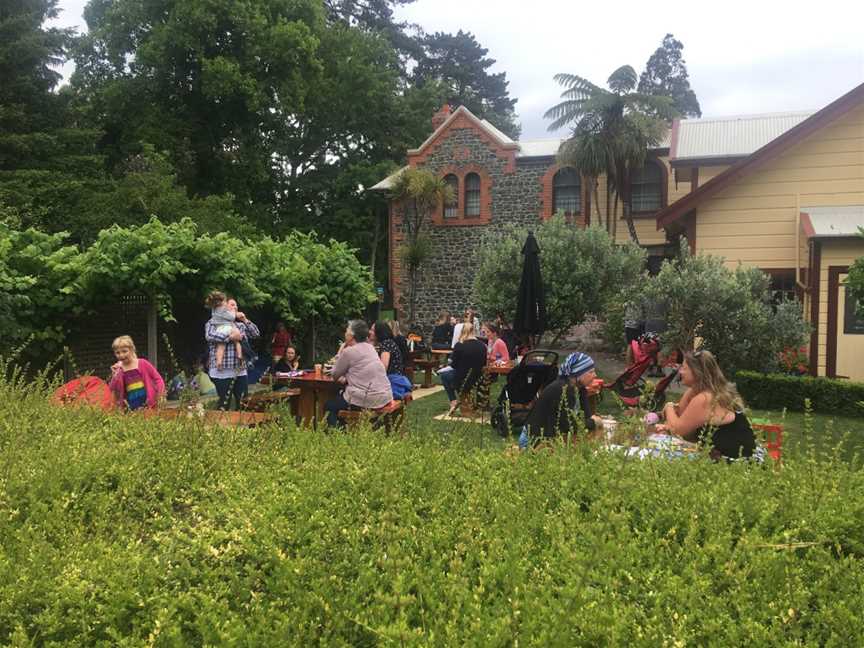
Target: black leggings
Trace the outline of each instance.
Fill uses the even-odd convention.
[[[211,378],[219,397],[218,406],[219,410],[225,410],[229,409],[232,394],[235,400],[235,409],[240,410],[241,400],[248,394],[248,377],[244,375],[228,378]]]

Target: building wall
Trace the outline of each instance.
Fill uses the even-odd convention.
[[[432,149],[415,165],[441,175],[446,170],[458,171],[473,166],[481,166],[488,173],[488,193],[491,204],[491,220],[486,224],[469,220],[430,226],[425,229],[432,241],[431,257],[419,269],[415,319],[419,325],[430,328],[440,310],[446,309],[456,314],[472,304],[471,294],[475,275],[475,255],[484,237],[499,231],[506,225],[530,226],[539,222],[542,209],[541,198],[541,179],[554,159],[519,160],[514,164],[472,128],[449,128]],[[402,312],[407,313],[407,278],[402,270],[398,252],[405,235],[401,215],[394,207],[391,220],[391,256],[393,267],[393,289],[396,302]],[[483,313],[484,318],[494,314]],[[460,192],[464,191],[464,185],[460,185]]]
[[[830,266],[851,266],[855,259],[864,255],[864,240],[853,238],[846,240],[826,240],[822,242],[821,255],[821,263],[819,279],[819,317],[818,340],[818,375],[822,376],[826,375],[827,357],[827,342],[828,332],[827,327],[829,288],[829,274],[828,270]],[[839,304],[841,320],[843,304]],[[864,357],[860,360],[864,365]]]
[[[799,207],[864,204],[864,106],[861,106],[808,138],[783,155],[710,198],[697,208],[696,251],[725,257],[728,265],[733,266],[739,262],[764,268],[791,268],[795,266],[796,250],[796,224]],[[699,183],[703,185],[701,169]]]

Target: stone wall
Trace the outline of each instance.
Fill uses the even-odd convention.
[[[445,170],[459,174],[460,169],[479,166],[488,173],[487,186],[491,209],[491,218],[487,224],[480,219],[473,223],[470,218],[459,218],[447,223],[427,225],[426,230],[433,243],[432,255],[420,268],[416,303],[416,323],[428,332],[442,308],[458,314],[472,304],[471,296],[476,267],[475,254],[484,236],[510,223],[527,226],[538,223],[542,212],[541,197],[541,179],[555,160],[551,158],[516,160],[515,169],[513,163],[485,142],[473,128],[457,128],[445,133],[440,143],[417,165],[439,175]],[[394,276],[394,296],[402,314],[407,315],[407,272],[402,271],[396,249],[392,252]],[[394,248],[398,248],[404,238],[404,231],[399,212],[394,209],[392,239]],[[493,318],[495,313],[481,313],[481,319]],[[460,180],[460,192],[465,190]]]

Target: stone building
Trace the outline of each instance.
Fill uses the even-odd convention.
[[[486,121],[478,118],[463,106],[452,112],[446,104],[432,119],[433,132],[419,147],[407,152],[408,167],[428,169],[443,179],[452,187],[457,198],[455,204],[442,206],[435,212],[432,223],[426,230],[433,243],[431,258],[420,267],[416,300],[417,323],[425,327],[430,325],[442,308],[458,313],[470,305],[475,269],[472,259],[485,234],[510,223],[529,226],[562,211],[579,228],[590,222],[591,189],[572,168],[561,168],[555,160],[562,140],[558,138],[515,142]],[[656,232],[655,215],[677,190],[671,183],[667,158],[668,146],[650,151],[644,171],[633,178],[634,217],[641,240],[652,254],[662,256],[667,250],[665,234]],[[398,309],[406,292],[407,282],[398,251],[403,242],[403,224],[398,205],[391,203],[389,237],[391,292]],[[374,186],[375,190],[388,190],[403,169]],[[606,209],[606,182],[600,178],[601,211]],[[628,238],[626,227],[620,226],[616,236],[622,241]],[[480,313],[487,318],[495,314]]]

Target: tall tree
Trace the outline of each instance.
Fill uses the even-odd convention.
[[[664,38],[660,47],[650,56],[640,77],[638,89],[639,93],[661,96],[667,96],[672,97],[676,111],[684,117],[701,117],[701,108],[695,93],[691,88],[685,61],[682,55],[684,45],[671,34],[667,34]]]
[[[615,196],[621,200],[631,239],[638,244],[638,237],[632,217],[629,184],[630,170],[640,168],[644,163],[649,147],[657,146],[667,133],[669,120],[675,115],[671,98],[644,94],[635,91],[637,76],[634,68],[625,65],[614,71],[607,81],[608,90],[595,85],[583,77],[571,74],[556,74],[554,79],[566,88],[561,95],[562,101],[548,110],[544,117],[553,120],[548,130],[556,130],[568,124],[572,125],[572,135],[559,151],[559,158],[592,179],[597,179],[602,169]]]
[[[517,99],[510,99],[506,72],[490,73],[489,70],[497,61],[488,57],[488,49],[481,46],[472,33],[459,30],[457,34],[437,33],[425,36],[421,41],[424,52],[414,69],[414,80],[419,86],[434,81],[443,86],[444,98],[451,106],[463,105],[479,117],[487,120],[513,139],[518,139],[521,129],[514,110]]]
[[[0,204],[16,213],[21,226],[53,230],[61,229],[66,218],[76,211],[81,200],[96,190],[103,179],[101,158],[95,152],[97,131],[79,128],[74,112],[70,110],[68,93],[56,93],[55,89],[61,77],[56,68],[64,62],[73,37],[72,30],[44,27],[45,21],[57,15],[57,0],[9,0],[0,7],[0,157]]]

